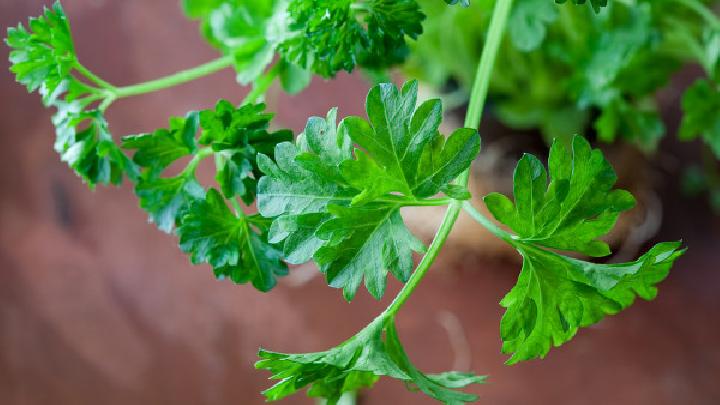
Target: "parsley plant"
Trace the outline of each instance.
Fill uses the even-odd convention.
[[[319,353],[287,354],[261,349],[256,367],[268,371],[278,382],[263,393],[269,401],[284,398],[308,386],[307,394],[335,405],[344,394],[371,387],[381,376],[395,378],[445,404],[473,403],[478,397],[461,389],[484,382],[486,377],[454,371],[431,375],[417,369],[404,351],[394,319],[433,264],[462,209],[520,253],[524,261],[517,283],[500,304],[507,309],[501,323],[502,351],[510,355],[509,364],[546,356],[550,348],[568,342],[579,330],[630,306],[636,297],[651,300],[676,259],[684,253],[679,242],[660,243],[633,262],[604,264],[580,260],[578,256],[604,257],[612,252],[601,238],[613,228],[620,214],[634,206],[635,200],[629,192],[615,189],[616,174],[601,152],[579,136],[553,143],[547,167],[533,155],[524,155],[515,169],[513,199],[494,192],[483,199],[497,223],[482,215],[470,202],[469,167],[482,148],[478,128],[506,25],[521,12],[527,33],[511,26],[511,33],[529,48],[544,31],[543,22],[556,12],[550,0],[495,2],[476,72],[464,126],[445,136],[439,130],[444,111],[440,100],[418,100],[418,82],[411,81],[398,88],[388,82],[376,85],[367,93],[366,117],[346,117],[338,122],[338,108],[330,109],[326,117],[310,117],[304,131],[295,137],[290,130],[270,130],[273,116],[260,101],[275,80],[288,92],[300,92],[315,74],[329,79],[342,70],[351,71],[357,66],[378,72],[405,61],[409,43],[422,34],[425,15],[417,0],[183,0],[186,15],[201,21],[202,33],[223,55],[215,61],[156,80],[127,87],[115,87],[84,67],[76,55],[69,23],[59,2],[28,23],[8,30],[11,70],[30,92],[39,92],[45,105],[54,108],[57,153],[90,187],[132,181],[141,206],[161,231],[177,234],[180,247],[194,264],[208,263],[217,277],[269,292],[289,270],[288,265],[315,261],[330,287],[341,289],[349,302],[362,287],[379,300],[385,293],[388,272],[405,284],[393,302],[365,328],[339,345]],[[114,140],[103,114],[116,100],[178,85],[229,67],[236,69],[238,82],[254,87],[239,107],[221,99],[214,108],[171,118],[167,128]],[[715,138],[716,121],[707,122],[716,86],[700,81],[687,95],[682,105],[692,112],[683,124],[682,134]],[[404,226],[402,207],[446,206],[446,214],[432,242],[427,247]],[[210,157],[216,162],[215,186],[201,184],[194,174],[200,162]],[[445,0],[444,7],[469,6],[468,0]],[[599,11],[608,1],[590,0],[591,9]],[[179,162],[186,162],[180,172],[168,170]],[[604,82],[596,82],[598,94],[604,95]]]

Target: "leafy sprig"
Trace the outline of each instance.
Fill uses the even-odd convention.
[[[25,85],[29,92],[40,92],[45,106],[57,108],[57,112],[53,118],[56,129],[55,149],[74,171],[91,186],[98,184],[119,184],[126,173],[132,177],[136,175],[137,169],[113,142],[101,110],[93,107],[93,103],[102,97],[102,91],[80,79],[88,72],[79,64],[75,51],[70,26],[60,3],[56,2],[51,8],[46,8],[42,16],[29,19],[28,28],[21,25],[8,29],[7,43],[11,48],[10,56],[11,70],[15,75],[17,81]]]
[[[495,218],[514,232],[513,237],[499,230],[499,235],[519,251],[525,261],[517,284],[500,303],[508,309],[500,324],[504,352],[512,354],[509,363],[545,356],[552,345],[559,346],[573,337],[580,328],[596,323],[606,315],[612,315],[632,304],[636,295],[646,299],[653,299],[657,293],[655,285],[666,277],[674,261],[683,254],[679,242],[658,244],[635,262],[615,264],[598,264],[571,258],[549,250],[555,249],[593,256],[606,256],[611,254],[607,244],[599,239],[613,228],[620,213],[634,206],[634,198],[626,191],[612,189],[617,179],[612,168],[598,149],[593,150],[583,138],[575,136],[570,154],[560,141],[553,144],[549,159],[549,179],[545,167],[533,155],[526,155],[518,162],[514,177],[514,203],[503,195],[494,193],[485,197],[485,203]]]
[[[484,383],[485,377],[470,373],[450,372],[438,374],[424,374],[413,365],[404,350],[393,321],[381,316],[357,334],[340,345],[324,352],[300,354],[287,354],[260,350],[259,355],[261,360],[256,363],[256,368],[272,371],[272,378],[282,380],[262,393],[271,401],[284,398],[309,385],[308,396],[326,398],[329,404],[336,404],[344,393],[372,387],[380,376],[387,376],[404,381],[409,388],[416,389],[437,400],[446,404],[462,404],[477,400],[477,396],[457,390],[472,384]]]
[[[469,373],[424,374],[411,363],[395,330],[395,317],[430,268],[446,240],[462,208],[492,232],[516,248],[524,260],[518,283],[500,303],[508,309],[500,325],[504,352],[512,354],[509,363],[545,356],[551,346],[568,342],[580,329],[628,307],[636,297],[652,299],[660,282],[683,251],[678,243],[659,243],[636,261],[619,264],[597,264],[560,254],[556,249],[594,256],[609,255],[609,246],[600,239],[613,227],[620,214],[634,206],[631,194],[613,188],[617,177],[608,162],[581,137],[573,138],[571,154],[557,141],[550,150],[549,173],[537,159],[527,154],[519,163],[514,178],[514,201],[495,193],[484,199],[493,215],[515,234],[504,231],[472,207],[468,187],[469,167],[481,147],[476,129],[460,128],[447,137],[439,132],[443,109],[438,99],[417,104],[417,83],[412,81],[399,88],[385,82],[370,89],[366,105],[368,119],[348,117],[337,123],[337,109],[332,109],[325,118],[312,117],[296,140],[289,130],[270,131],[271,116],[258,101],[277,76],[289,92],[301,89],[308,81],[310,71],[328,77],[359,64],[376,69],[403,60],[406,37],[415,38],[422,30],[423,15],[414,0],[386,1],[263,0],[251,3],[232,0],[184,0],[185,12],[202,21],[207,38],[226,55],[217,60],[164,78],[127,87],[113,87],[80,64],[74,51],[70,29],[59,2],[30,23],[30,31],[21,26],[8,31],[13,73],[31,91],[39,91],[46,105],[56,107],[57,151],[89,185],[118,183],[125,177],[133,181],[141,206],[162,231],[178,233],[180,246],[193,262],[211,264],[216,276],[270,291],[292,264],[315,260],[332,287],[342,288],[345,298],[351,301],[362,282],[375,298],[383,297],[388,271],[406,284],[387,309],[359,333],[334,348],[319,353],[287,354],[262,350],[256,368],[269,370],[279,382],[264,393],[269,400],[281,399],[309,385],[308,394],[336,403],[344,393],[371,387],[382,375],[395,378],[439,401],[452,405],[475,401],[477,396],[458,390],[485,379]],[[119,146],[113,141],[102,113],[115,100],[177,85],[235,64],[241,83],[254,82],[254,89],[239,108],[222,99],[214,108],[170,119],[169,128],[123,138]],[[532,7],[518,8],[511,18],[511,0],[497,0],[464,125],[475,128],[480,120],[494,63],[508,19],[525,25],[514,41],[532,41],[530,32],[542,37],[544,24],[555,16],[532,12]],[[434,240],[426,247],[405,228],[400,209],[407,206],[448,206]],[[200,184],[195,173],[202,161],[211,157],[215,158],[217,189]],[[619,100],[603,81],[591,83],[588,100]],[[688,133],[705,132],[710,125],[695,118]],[[413,273],[413,253],[424,254]],[[602,1],[590,1],[595,9],[606,4]],[[270,67],[276,52],[281,58]],[[610,72],[613,81],[623,74]],[[446,0],[449,5],[468,1]],[[132,161],[124,152],[134,151]]]
[[[389,84],[382,84],[373,88],[368,95],[367,110],[370,122],[358,117],[349,117],[336,125],[336,110],[331,110],[326,119],[311,117],[305,130],[295,143],[280,143],[275,150],[276,163],[262,154],[257,159],[266,176],[260,179],[258,187],[258,209],[263,216],[276,218],[271,229],[271,241],[284,242],[284,255],[297,264],[314,257],[331,286],[342,288],[346,299],[352,300],[363,278],[369,292],[378,299],[384,294],[388,270],[401,281],[407,281],[412,269],[412,252],[423,252],[423,246],[405,227],[399,212],[402,206],[445,204],[448,199],[428,200],[448,187],[452,180],[469,167],[480,146],[480,139],[475,130],[459,129],[446,140],[438,131],[441,119],[441,106],[438,100],[427,101],[416,108],[417,82],[409,82],[400,90]],[[359,147],[352,151],[353,142]]]
[[[182,250],[189,255],[193,264],[206,263],[211,265],[217,278],[228,278],[238,284],[250,282],[260,291],[268,291],[276,285],[276,277],[289,273],[280,253],[268,240],[269,221],[257,215],[246,215],[235,199],[239,198],[248,205],[254,202],[259,171],[255,157],[260,152],[269,153],[264,158],[271,159],[274,145],[292,138],[292,132],[285,130],[271,132],[267,129],[273,114],[264,112],[265,105],[247,104],[237,108],[225,100],[220,100],[214,109],[188,113],[187,117],[170,119],[170,129],[161,129],[149,134],[134,135],[123,138],[122,148],[136,151],[133,158],[137,165],[143,168],[135,189],[142,207],[162,231],[171,232],[176,226]],[[216,180],[222,192],[212,189],[206,192],[195,176],[198,163],[211,156],[215,156],[217,171]],[[192,159],[177,176],[164,177],[167,168],[179,160],[188,157]],[[228,208],[226,198],[234,206],[234,212]]]

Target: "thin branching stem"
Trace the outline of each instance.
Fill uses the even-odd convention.
[[[476,74],[475,81],[471,95],[470,104],[465,121],[465,127],[475,127],[479,125],[486,99],[491,75],[496,57],[507,23],[512,5],[512,0],[498,0],[494,8],[486,42]],[[393,301],[379,317],[383,323],[392,319],[407,300],[418,285],[434,262],[447,239],[458,217],[463,205],[461,201],[454,201],[449,205],[442,222],[424,257],[408,281]],[[457,183],[464,186],[468,186],[470,170],[468,169],[458,177]]]

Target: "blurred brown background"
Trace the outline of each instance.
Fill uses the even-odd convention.
[[[10,77],[4,46],[0,68],[0,404],[262,404],[259,392],[270,384],[265,373],[252,369],[258,347],[287,352],[324,350],[349,337],[381,311],[399,287],[394,281],[383,302],[376,302],[363,292],[351,305],[343,301],[339,291],[326,287],[321,276],[305,280],[307,269],[300,269],[270,294],[214,280],[208,267],[192,267],[173,239],[148,224],[129,186],[89,191],[59,159],[52,148],[53,136],[49,112],[43,109],[37,95],[30,95]],[[658,188],[664,198],[664,221],[658,240],[684,239],[691,250],[677,265],[655,302],[639,302],[627,311],[580,333],[572,342],[552,351],[547,359],[509,367],[503,366],[498,328],[502,311],[498,303],[520,272],[517,263],[486,259],[472,252],[446,252],[400,315],[399,328],[410,355],[427,372],[469,367],[490,377],[489,384],[472,388],[488,404],[720,404],[720,221],[711,215],[704,200],[690,200],[678,195],[678,174],[662,176]],[[195,25],[183,19],[176,0],[64,0],[72,24],[81,61],[112,83],[123,85],[151,79],[210,60],[216,54],[199,36]],[[181,87],[116,103],[107,114],[115,136],[142,132],[165,126],[168,117],[210,106],[221,96],[238,103],[244,93],[229,70]],[[308,115],[323,115],[330,106],[340,105],[342,115],[362,113],[367,84],[358,76],[343,76],[333,83],[317,82],[306,93],[293,97],[274,95],[270,100],[281,124],[299,131]],[[407,392],[400,382],[382,380],[376,388],[363,396],[362,404],[431,404],[424,396]],[[0,25],[7,27],[39,13],[46,0],[1,0]],[[671,161],[693,147],[666,142],[661,158]],[[285,401],[291,404],[312,403],[300,394]]]

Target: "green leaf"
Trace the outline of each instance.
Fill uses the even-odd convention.
[[[700,58],[700,62],[707,73],[710,79],[716,82],[720,80],[720,76],[718,74],[718,65],[720,62],[720,29],[706,28],[703,34],[703,52]]]
[[[556,249],[574,251],[593,256],[604,256],[610,254],[609,246],[599,239],[613,228],[620,214],[634,206],[635,201],[631,194],[623,190],[612,190],[618,177],[599,149],[593,150],[584,138],[575,135],[572,142],[572,154],[568,153],[562,142],[554,142],[550,154],[549,163],[551,180],[548,186],[547,172],[541,162],[532,155],[524,155],[518,164],[514,174],[514,204],[504,195],[493,193],[484,198],[491,213],[501,222],[509,227],[519,236],[521,241]]]
[[[239,195],[245,203],[250,204],[254,201],[256,190],[257,179],[260,174],[256,161],[256,154],[261,153],[272,156],[275,144],[293,139],[292,133],[288,130],[283,130],[272,132],[268,131],[269,124],[274,114],[264,112],[265,104],[254,105],[250,104],[236,108],[229,101],[221,100],[217,104],[214,110],[205,110],[200,113],[200,124],[202,128],[202,133],[198,143],[211,146],[215,152],[219,152],[219,168],[216,178],[225,196],[229,198]]]
[[[418,197],[432,196],[442,191],[449,196],[455,198],[452,194],[460,191],[453,185],[449,183],[468,168],[479,152],[481,141],[475,129],[461,128],[454,131],[448,139],[437,133],[432,142],[427,144],[421,156],[415,181],[414,194]],[[461,194],[465,194],[469,191],[465,190]]]
[[[276,277],[285,275],[289,272],[281,257],[281,252],[266,241],[267,221],[251,216],[236,216],[228,208],[222,195],[214,189],[210,189],[204,199],[194,202],[182,219],[177,231],[180,239],[180,248],[189,255],[193,264],[208,263],[212,266],[217,278],[229,278],[236,283],[252,283],[254,287],[261,291],[268,291],[276,285]]]
[[[63,104],[58,102],[58,111],[53,118],[53,123],[56,128],[56,135],[55,150],[60,154],[62,159],[91,187],[97,184],[121,184],[125,172],[132,179],[138,178],[138,170],[135,165],[113,141],[108,129],[108,125],[102,114],[98,110],[82,111],[82,106],[77,103]]]
[[[679,132],[680,139],[685,140],[690,140],[701,137],[713,151],[716,157],[720,158],[720,118],[717,113],[720,109],[720,93],[716,84],[704,79],[699,79],[691,86],[686,91],[682,99],[682,104],[683,116]]]
[[[343,289],[345,299],[352,300],[362,281],[374,297],[379,298],[384,294],[388,271],[402,281],[406,281],[412,269],[412,252],[423,252],[424,246],[406,229],[399,212],[400,208],[443,191],[467,199],[467,190],[451,186],[450,182],[469,166],[481,146],[476,130],[460,129],[447,139],[438,132],[441,118],[441,106],[438,100],[428,101],[416,108],[417,84],[412,82],[405,85],[401,91],[390,84],[381,84],[373,88],[368,95],[367,108],[370,123],[358,117],[346,118],[337,126],[337,110],[331,110],[326,118],[311,118],[296,142],[278,144],[275,150],[275,162],[263,155],[258,156],[258,166],[267,175],[258,182],[258,208],[261,215],[276,219],[271,229],[271,241],[284,244],[284,252],[291,262],[297,263],[314,258],[331,286]],[[352,142],[359,146],[353,153]]]
[[[468,167],[479,151],[481,140],[474,129],[457,129],[447,141],[438,131],[442,116],[442,107],[439,100],[428,100],[416,108],[417,96],[417,82],[407,82],[400,91],[391,84],[381,84],[373,88],[368,95],[366,106],[370,123],[358,117],[346,118],[343,123],[351,139],[367,152],[342,169],[347,172],[346,180],[354,182],[353,186],[372,196],[380,193],[398,192],[408,196],[425,197],[437,194],[443,186],[448,183]],[[364,171],[367,175],[361,176]]]
[[[16,80],[26,86],[30,93],[40,89],[48,94],[52,94],[66,81],[77,62],[70,27],[60,2],[56,1],[50,9],[45,8],[42,16],[29,19],[28,26],[29,30],[20,25],[8,29],[8,35],[5,42],[12,48],[10,53],[11,71],[16,75]]]
[[[557,19],[558,13],[556,6],[552,2],[545,0],[517,0],[514,5],[510,16],[509,27],[509,35],[515,47],[522,51],[527,52],[537,49],[542,43],[545,37],[548,25],[552,23]]]
[[[280,82],[284,90],[289,94],[297,94],[310,85],[312,77],[312,72],[284,59],[279,60],[279,72]]]
[[[444,0],[447,4],[451,5],[458,4],[462,5],[464,7],[469,7],[470,3],[469,0]]]
[[[6,42],[11,49],[9,58],[11,65],[10,70],[15,74],[16,80],[26,86],[29,92],[39,92],[45,105],[57,107],[57,111],[53,118],[56,131],[55,149],[61,156],[90,187],[100,184],[121,184],[125,172],[132,180],[138,176],[137,167],[126,157],[113,141],[108,129],[108,125],[100,110],[89,108],[93,100],[101,96],[100,91],[78,80],[72,73],[79,65],[75,52],[70,26],[59,1],[50,8],[45,8],[43,15],[29,19],[27,28],[21,25],[8,29]]]
[[[206,39],[225,54],[234,56],[238,82],[244,85],[251,83],[262,75],[273,60],[276,44],[272,41],[271,22],[276,10],[276,3],[283,3],[272,0],[254,0],[250,2],[235,0],[183,0],[183,8],[188,17],[202,21],[201,30]]]
[[[170,178],[157,178],[142,176],[136,185],[135,190],[142,208],[149,213],[151,222],[152,220],[162,232],[170,233],[194,202],[205,197],[205,192],[203,188],[191,173]]]
[[[258,159],[261,168],[267,175],[260,179],[258,187],[258,210],[264,217],[276,217],[271,230],[271,241],[278,243],[284,241],[284,252],[291,263],[301,263],[313,256],[332,287],[343,288],[346,299],[352,300],[363,278],[370,293],[379,299],[384,293],[388,269],[402,281],[406,281],[412,268],[412,251],[423,251],[422,244],[413,237],[405,227],[399,214],[399,204],[377,203],[357,208],[344,208],[357,192],[325,178],[322,172],[312,172],[301,166],[303,161],[299,159],[297,146],[289,143],[278,144],[275,152],[276,164],[262,154]],[[331,163],[332,155],[319,155],[320,159],[328,156]]]
[[[514,202],[496,192],[485,197],[486,205],[495,218],[515,232],[504,239],[519,251],[524,260],[517,284],[500,303],[508,309],[501,322],[501,333],[504,353],[512,354],[509,364],[545,356],[552,345],[559,346],[572,338],[580,327],[588,326],[631,305],[636,296],[649,300],[655,297],[657,284],[666,277],[672,264],[685,250],[679,250],[680,243],[660,243],[635,262],[616,264],[598,264],[570,258],[546,249],[550,248],[602,257],[611,253],[608,245],[599,239],[612,229],[620,213],[632,207],[635,200],[627,191],[612,189],[617,177],[599,150],[593,150],[581,136],[575,136],[572,143],[572,155],[568,154],[561,142],[554,142],[549,159],[550,183],[544,166],[533,155],[525,155],[518,163],[514,177]]]
[[[598,322],[605,316],[615,314],[631,305],[636,296],[649,300],[655,298],[657,291],[655,285],[666,277],[674,261],[683,254],[685,250],[679,250],[680,242],[658,244],[635,262],[616,264],[596,264],[573,259],[520,242],[516,246],[524,258],[523,267],[516,286],[500,302],[507,310],[501,321],[501,335],[503,342],[503,352],[512,355],[507,364],[512,364],[525,360],[544,357],[552,346],[559,346],[572,338],[580,327],[586,327]]]
[[[665,133],[665,126],[658,112],[654,110],[647,110],[639,108],[621,99],[617,99],[605,106],[595,124],[599,139],[604,142],[614,142],[618,137],[633,142],[641,149],[647,152],[654,152]]]
[[[170,233],[179,222],[192,203],[205,197],[205,191],[195,178],[196,160],[191,161],[187,168],[175,177],[164,178],[160,176],[165,169],[180,159],[197,153],[196,137],[199,126],[199,113],[190,111],[184,118],[174,117],[169,120],[169,129],[158,129],[152,133],[123,137],[122,148],[136,151],[133,157],[134,163],[146,169],[139,178],[135,188],[141,207],[148,212],[150,218],[163,232]]]
[[[169,129],[160,129],[148,134],[135,135],[123,137],[121,147],[127,149],[136,150],[132,160],[139,166],[149,168],[154,172],[162,171],[178,159],[195,153],[197,148],[195,139],[199,126],[198,112],[190,112],[185,118],[175,117],[170,119]]]
[[[413,267],[412,252],[424,252],[424,246],[406,227],[399,212],[399,206],[383,205],[369,205],[357,208],[348,208],[340,206],[330,206],[328,210],[334,217],[322,223],[316,231],[316,236],[326,242],[314,255],[315,261],[320,265],[321,271],[325,274],[330,286],[343,289],[344,296],[349,301],[353,299],[360,284],[364,279],[366,287],[372,296],[379,300],[384,294],[388,269],[398,279],[404,282],[408,280]]]
[[[425,375],[412,365],[403,348],[392,320],[385,326],[380,322],[374,322],[357,334],[339,346],[324,352],[301,354],[286,354],[260,350],[256,368],[268,370],[273,374],[272,378],[282,380],[263,393],[269,401],[282,399],[309,385],[308,396],[326,398],[329,404],[336,404],[344,393],[371,387],[382,376],[387,376],[405,381],[408,385],[420,390],[435,399],[443,403],[457,405],[477,400],[476,396],[455,390],[472,384],[484,382],[485,378],[466,373],[452,372],[434,375]]]
[[[425,18],[415,0],[371,0],[355,8],[353,0],[290,0],[288,11],[290,18],[289,28],[293,33],[279,45],[279,50],[286,59],[302,67],[311,68],[316,73],[325,77],[331,77],[341,70],[352,71],[357,64],[372,68],[386,67],[402,61],[407,53],[405,37],[416,38],[422,31],[421,21]]]
[[[657,34],[652,18],[652,8],[650,4],[643,3],[631,8],[625,21],[615,22],[615,26],[608,27],[592,40],[590,46],[590,54],[584,58],[581,66],[576,71],[572,84],[573,90],[576,94],[578,103],[582,108],[592,105],[605,106],[620,96],[621,88],[616,85],[616,81],[620,78],[625,69],[632,67],[635,60],[635,56],[640,55],[642,50],[654,47],[656,43]],[[629,75],[634,79],[641,74],[647,75],[647,69],[640,72],[636,70],[634,75]]]
[[[607,7],[608,3],[608,0],[590,0],[589,2],[595,12],[599,12],[603,7]],[[573,0],[571,1],[575,4],[581,5],[587,3],[587,0]],[[555,2],[559,4],[563,4],[567,2],[567,0],[555,0]]]
[[[196,18],[207,16],[210,12],[223,2],[223,0],[182,0],[182,7],[184,11],[189,17]]]

